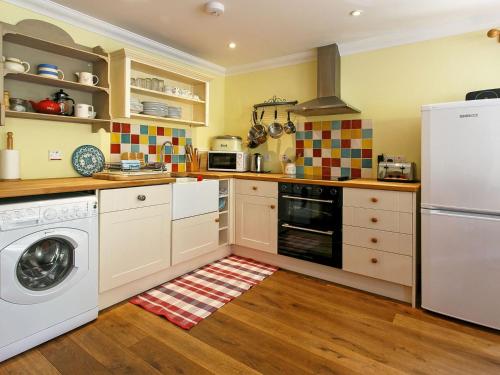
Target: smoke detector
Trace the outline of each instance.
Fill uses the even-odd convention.
[[[210,1],[205,4],[205,9],[206,13],[207,13],[214,16],[219,16],[223,14],[225,8],[223,3],[216,1]]]

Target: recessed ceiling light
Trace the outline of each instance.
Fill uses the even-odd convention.
[[[356,17],[361,15],[363,11],[361,10],[354,10],[350,12],[350,15]]]
[[[228,45],[229,48],[234,49],[236,48],[236,43],[234,42],[230,42]]]

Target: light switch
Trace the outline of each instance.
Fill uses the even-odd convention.
[[[63,154],[60,150],[49,150],[49,160],[62,160]]]

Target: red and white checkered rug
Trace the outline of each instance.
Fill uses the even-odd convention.
[[[210,315],[218,309],[277,271],[278,267],[273,266],[258,262],[252,259],[231,255],[158,286],[131,299],[131,303],[138,305],[155,314],[163,316],[171,322],[184,329],[189,329]]]

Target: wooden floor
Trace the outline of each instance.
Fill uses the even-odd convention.
[[[393,301],[285,271],[279,271],[259,285],[225,306],[188,332],[132,304],[125,303],[101,313],[98,320],[0,364],[0,374],[225,374],[427,374],[500,374],[500,334],[495,332],[447,320]]]

